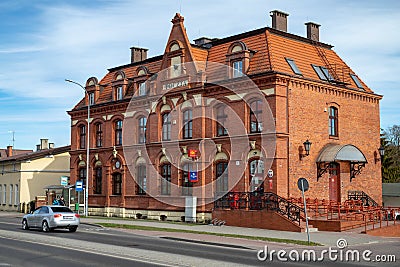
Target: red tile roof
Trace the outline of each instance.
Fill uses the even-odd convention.
[[[349,74],[355,74],[350,68],[332,49],[332,46],[323,43],[315,42],[303,37],[266,27],[221,39],[216,39],[203,48],[192,44],[188,48],[192,57],[197,61],[209,61],[227,65],[226,57],[229,47],[235,42],[239,41],[243,42],[252,53],[247,74],[248,75],[269,71],[273,71],[293,76],[297,76],[293,72],[286,60],[287,57],[293,60],[302,74],[303,78],[320,82],[329,83],[326,81],[321,81],[311,65],[323,66],[327,67],[330,71],[336,70],[337,75],[344,78],[348,89],[359,90]],[[99,83],[103,88],[98,99],[96,100],[96,104],[108,102],[112,100],[112,82],[117,71],[123,71],[128,79],[131,81],[137,77],[137,69],[142,66],[147,68],[151,74],[161,71],[163,56],[161,55],[138,62],[113,68],[103,77]],[[359,78],[360,81],[363,86],[365,91],[370,93],[373,91]],[[81,101],[75,108],[83,106],[85,102]],[[207,73],[212,72],[211,67],[207,66]],[[204,71],[205,66],[203,63],[199,68]],[[132,95],[133,89],[129,88],[130,95]],[[182,31],[185,35],[187,31]],[[337,76],[332,73],[333,77]],[[328,67],[326,63],[330,63]],[[131,82],[130,86],[134,86]],[[345,70],[344,75],[342,70]]]

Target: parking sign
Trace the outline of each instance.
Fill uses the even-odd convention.
[[[75,191],[76,190],[78,192],[83,191],[83,182],[81,181],[76,181]]]
[[[192,182],[198,182],[198,176],[196,171],[190,171],[189,174],[189,181]]]

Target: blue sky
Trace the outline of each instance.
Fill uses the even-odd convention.
[[[320,29],[320,40],[333,45],[334,49],[350,66],[376,93],[384,95],[381,105],[381,128],[400,123],[399,105],[400,101],[400,82],[399,78],[400,64],[400,35],[397,30],[400,25],[400,0],[345,0],[254,0],[248,1],[228,0],[159,0],[155,1],[143,0],[95,0],[89,1],[67,0],[1,0],[0,8],[0,149],[12,144],[12,131],[15,131],[15,148],[34,149],[40,138],[47,138],[57,146],[68,145],[70,141],[70,119],[66,112],[84,96],[81,87],[64,82],[66,78],[84,84],[89,77],[95,76],[101,79],[111,67],[129,63],[131,46],[149,47],[149,56],[162,55],[171,27],[170,21],[177,11],[185,17],[185,24],[189,38],[193,40],[201,36],[223,37],[266,26],[271,26],[269,11],[277,9],[290,14],[288,18],[288,31],[305,37],[305,22],[312,21],[322,25]]]

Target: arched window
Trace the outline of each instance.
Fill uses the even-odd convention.
[[[225,127],[226,119],[227,121],[227,116],[225,113],[225,106],[223,105],[221,105],[216,108],[216,114],[217,132],[217,136],[226,136],[228,133]]]
[[[102,147],[103,143],[103,138],[102,123],[96,123],[95,127],[96,131],[96,147]]]
[[[121,195],[122,191],[122,177],[121,173],[113,173],[112,178],[112,194],[115,195]]]
[[[170,195],[171,193],[171,184],[170,186],[171,180],[171,164],[165,164],[161,166],[161,176],[162,174],[161,183],[161,194],[164,195]]]
[[[250,180],[250,192],[257,191],[262,191],[264,190],[264,186],[263,182],[264,178],[264,163],[262,160],[258,159],[253,159],[253,160],[249,162]]]
[[[256,133],[261,132],[263,128],[262,119],[262,110],[263,106],[262,101],[258,100],[254,100],[256,101],[251,102],[250,107],[250,132],[252,133]]]
[[[162,140],[165,141],[171,140],[171,118],[170,113],[164,113],[162,116]]]
[[[338,109],[335,107],[331,106],[330,108],[329,106],[329,135],[334,137],[338,137]]]
[[[182,176],[181,179],[182,195],[187,196],[191,196],[192,194],[192,192],[193,182],[189,181],[190,164],[186,163],[185,165],[184,163],[181,173]]]
[[[192,118],[192,110],[190,109],[188,109],[183,112],[183,137],[184,139],[188,139],[192,138],[193,123]]]
[[[146,193],[147,180],[146,175],[146,166],[143,164],[141,164],[137,166],[137,194],[140,195],[145,195]]]
[[[221,196],[225,195],[228,190],[228,172],[227,168],[228,164],[227,162],[218,162],[216,165],[216,194],[217,196]]]
[[[170,48],[170,52],[176,51],[180,49],[180,47],[178,43],[173,43]]]
[[[115,122],[115,145],[117,145],[115,146],[122,145],[122,128],[123,124],[122,120],[119,120]]]
[[[138,121],[138,142],[139,144],[143,144],[146,143],[146,130],[147,118],[145,117],[140,117]]]
[[[81,149],[85,149],[86,147],[86,127],[85,125],[81,125],[80,127],[79,125],[79,148]]]
[[[95,167],[95,175],[93,185],[94,190],[94,194],[102,194],[102,169],[101,167],[97,167],[96,169]]]

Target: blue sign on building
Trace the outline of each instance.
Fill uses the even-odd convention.
[[[195,171],[190,171],[189,174],[189,181],[192,182],[198,182],[198,173]]]
[[[75,191],[76,190],[78,192],[83,191],[83,181],[76,181]]]

